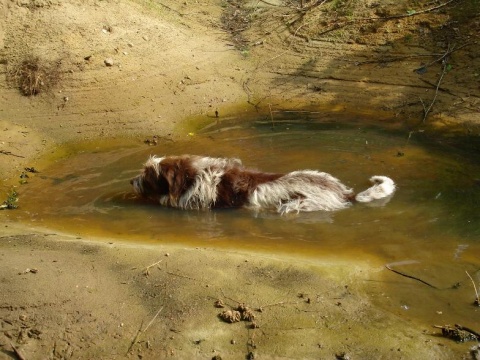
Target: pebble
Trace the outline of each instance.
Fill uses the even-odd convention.
[[[109,67],[113,66],[114,62],[112,58],[106,58],[104,61],[105,65]]]

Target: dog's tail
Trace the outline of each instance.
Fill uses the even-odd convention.
[[[364,191],[359,193],[355,196],[355,200],[359,202],[370,202],[374,200],[385,198],[389,196],[394,193],[396,188],[395,184],[391,178],[384,176],[373,176],[369,179],[374,185]]]

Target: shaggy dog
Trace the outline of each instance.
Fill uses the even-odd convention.
[[[200,209],[245,207],[257,209],[272,209],[282,214],[303,211],[331,211],[346,208],[354,202],[367,202],[388,197],[395,191],[395,184],[390,178],[383,176],[373,176],[370,180],[374,185],[357,195],[337,179],[326,173],[313,170],[303,170],[291,172],[286,174],[266,173],[244,168],[239,159],[205,157],[192,155],[150,157],[140,175],[131,180],[135,192],[138,196],[156,201],[162,205],[184,209]]]

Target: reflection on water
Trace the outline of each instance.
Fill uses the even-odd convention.
[[[307,121],[283,120],[276,122],[274,130],[270,124],[251,123],[241,126],[210,128],[208,132],[182,142],[162,144],[152,147],[131,144],[113,149],[80,152],[56,163],[21,188],[21,210],[17,213],[21,219],[38,222],[84,234],[102,233],[136,239],[162,242],[179,241],[202,245],[214,242],[218,246],[229,246],[310,254],[328,253],[333,249],[344,249],[345,255],[351,249],[383,257],[388,254],[397,258],[416,252],[429,251],[432,245],[438,251],[453,239],[461,237],[462,241],[476,243],[480,235],[479,212],[475,209],[479,201],[479,166],[435,149],[409,143],[405,148],[406,138],[371,129],[361,129]],[[285,172],[301,169],[317,169],[331,173],[358,192],[369,187],[368,178],[373,175],[388,175],[396,181],[398,188],[392,199],[366,204],[356,204],[348,209],[333,213],[316,212],[280,216],[274,213],[239,210],[203,211],[184,211],[164,208],[138,200],[132,195],[129,180],[137,174],[149,155],[182,154],[183,153],[236,157],[241,158],[246,166],[272,172]]]
[[[464,157],[434,147],[417,144],[412,140],[406,145],[406,137],[365,127],[321,123],[311,119],[298,120],[294,112],[276,120],[274,129],[270,123],[252,122],[213,126],[201,134],[176,143],[169,142],[152,147],[141,144],[124,144],[114,149],[89,151],[80,152],[52,165],[20,189],[20,209],[12,215],[19,219],[83,235],[103,235],[144,242],[178,242],[195,246],[221,247],[315,257],[362,258],[378,260],[379,264],[396,263],[399,267],[443,288],[458,282],[465,284],[462,302],[468,303],[470,289],[465,277],[465,269],[475,273],[479,266],[480,234],[480,165]],[[138,173],[148,156],[184,153],[241,158],[246,166],[272,172],[286,172],[301,169],[316,169],[330,173],[358,192],[369,187],[368,178],[373,175],[391,176],[399,188],[388,204],[356,204],[348,209],[332,213],[321,212],[281,215],[263,212],[255,213],[244,209],[212,211],[185,211],[165,208],[136,199],[131,192],[129,180]],[[394,308],[403,304],[412,308],[412,290],[422,286],[392,274],[391,279],[398,282],[397,300],[391,300]],[[458,294],[432,296],[442,305]],[[421,308],[435,316],[429,307],[436,302],[430,302]]]

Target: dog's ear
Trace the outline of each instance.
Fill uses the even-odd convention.
[[[161,170],[160,172],[163,176],[168,184],[169,189],[168,191],[170,203],[173,206],[177,206],[180,198],[193,184],[195,177],[195,171],[191,165],[191,159],[188,157],[180,157],[174,158],[166,159],[160,163]]]
[[[159,165],[159,171],[158,186],[163,190],[162,193],[168,194],[170,201],[171,206],[176,206],[179,198],[182,193],[183,183],[181,178],[180,169],[179,165],[177,160],[169,159],[164,159]]]

